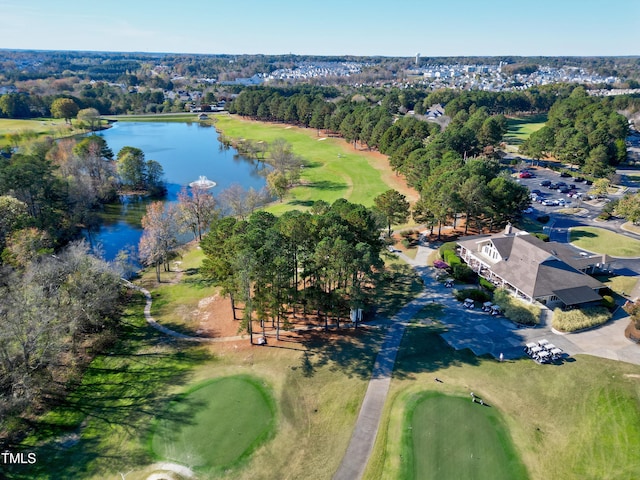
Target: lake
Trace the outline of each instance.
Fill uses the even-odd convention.
[[[212,192],[216,194],[233,184],[239,184],[246,189],[252,187],[258,191],[266,185],[265,177],[260,174],[255,161],[241,156],[233,149],[224,148],[218,140],[218,134],[213,126],[196,123],[154,122],[116,122],[110,129],[99,132],[116,155],[123,147],[128,146],[139,148],[144,152],[146,160],[154,160],[160,163],[164,170],[164,177],[168,190],[165,202],[175,202],[179,191],[202,175],[217,183]],[[87,237],[92,245],[108,260],[113,260],[118,252],[125,248],[137,248],[142,232],[140,221],[150,200],[133,197],[122,198],[120,203],[107,205],[102,215],[103,223],[100,228],[87,233]]]

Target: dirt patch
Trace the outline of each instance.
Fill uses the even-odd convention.
[[[349,317],[340,318],[340,329],[335,327],[335,318],[328,318],[329,330],[325,331],[325,317],[314,312],[304,313],[298,309],[294,316],[293,311],[289,311],[286,320],[282,319],[280,325],[280,341],[276,341],[277,323],[269,319],[262,324],[258,320],[253,321],[254,342],[256,342],[263,332],[267,338],[269,346],[285,346],[292,349],[292,343],[303,343],[308,340],[310,336],[317,335],[329,336],[334,335],[344,336],[346,332],[353,332]],[[241,320],[233,320],[230,299],[219,295],[203,298],[199,303],[198,309],[193,313],[198,317],[199,335],[214,338],[245,336],[245,338],[230,342],[216,343],[215,348],[219,351],[230,350],[235,351],[250,345],[246,331],[239,332]],[[239,319],[242,315],[242,304],[236,312]],[[293,348],[304,349],[301,345]]]
[[[198,308],[193,313],[198,321],[197,332],[199,335],[213,338],[230,337],[239,335],[238,330],[240,326],[240,321],[233,318],[230,298],[221,296],[217,294],[210,297],[206,297],[199,301]],[[238,312],[239,317],[242,312]]]

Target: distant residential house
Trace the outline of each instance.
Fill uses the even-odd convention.
[[[458,242],[460,256],[474,271],[497,286],[506,288],[516,296],[530,302],[537,301],[548,306],[579,307],[602,301],[599,291],[606,286],[584,272],[594,273],[600,270],[607,270],[610,266],[611,258],[606,255],[590,255],[579,252],[566,245],[555,242],[545,242],[527,232],[508,225],[503,232],[493,235],[481,235],[464,238]]]

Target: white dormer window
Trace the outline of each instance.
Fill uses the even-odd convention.
[[[494,260],[498,260],[500,258],[497,250],[492,244],[488,243],[483,246],[482,251],[483,255]]]

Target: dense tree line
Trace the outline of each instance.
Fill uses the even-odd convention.
[[[46,252],[31,252],[31,259],[17,267],[1,266],[0,285],[0,405],[0,445],[14,432],[19,423],[16,419],[28,412],[35,413],[52,402],[60,401],[68,390],[78,379],[83,367],[89,359],[88,350],[100,351],[113,341],[120,309],[121,285],[119,275],[105,262],[90,254],[86,243],[73,243],[54,255]]]
[[[135,113],[152,113],[185,112],[185,104],[178,99],[174,100],[166,99],[162,89],[129,92],[120,87],[101,82],[93,84],[85,84],[75,94],[67,93],[62,94],[42,95],[31,93],[8,93],[0,96],[0,118],[20,118],[51,117],[64,118],[68,120],[75,117],[79,110],[91,108],[97,110],[101,115]],[[61,100],[67,101],[67,105],[75,110],[60,110],[59,106]],[[74,102],[72,107],[69,102]]]
[[[605,177],[614,171],[615,166],[626,159],[626,147],[625,140],[629,133],[629,127],[627,119],[616,111],[616,103],[610,98],[589,97],[583,87],[576,87],[568,98],[558,100],[549,111],[547,123],[543,128],[533,133],[521,147],[522,151],[538,159],[548,156],[552,156],[563,162],[580,166],[582,171],[595,177]]]
[[[486,229],[491,231],[517,219],[521,214],[522,210],[530,204],[529,192],[527,188],[519,184],[503,171],[497,161],[485,158],[470,159],[466,161],[450,152],[429,164],[429,175],[421,182],[420,199],[413,207],[413,216],[416,221],[427,224],[433,232],[434,227],[438,225],[438,237],[440,237],[442,225],[449,221],[456,225],[458,214],[463,213],[466,219],[465,234],[471,226],[480,232]]]
[[[341,320],[347,318],[351,308],[363,308],[370,304],[375,272],[383,266],[379,256],[382,246],[379,238],[380,226],[374,214],[364,207],[341,199],[331,205],[318,201],[309,212],[289,211],[278,218],[266,212],[255,212],[247,221],[228,216],[214,221],[208,234],[204,236],[201,246],[206,255],[202,270],[215,284],[221,286],[224,293],[231,296],[235,319],[238,303],[242,304],[244,325],[251,332],[252,319],[264,322],[270,320],[276,328],[287,325],[291,316],[313,314],[324,319],[325,327],[334,322],[339,325]]]
[[[558,99],[567,97],[575,86],[573,85],[554,84],[546,86],[530,88],[524,91],[504,92],[446,90],[438,90],[431,93],[423,100],[422,104],[416,107],[416,112],[421,113],[434,104],[446,105],[446,114],[453,118],[462,110],[472,114],[476,109],[483,108],[491,115],[497,114],[510,115],[522,113],[536,113],[547,112]]]
[[[179,234],[192,234],[195,241],[200,241],[216,220],[226,215],[231,215],[243,221],[259,207],[273,199],[266,191],[257,191],[252,188],[245,189],[238,184],[232,184],[215,197],[208,188],[196,186],[184,188],[179,192],[177,204],[166,204],[159,201],[149,204],[142,220],[143,233],[139,245],[139,258],[143,265],[155,267],[156,279],[160,283],[161,266],[166,271],[170,271],[170,260],[177,256],[180,245],[178,238]],[[122,251],[119,255],[121,262],[126,265],[128,252]]]
[[[392,168],[406,177],[408,183],[421,193],[421,199],[414,208],[414,217],[417,221],[440,227],[450,220],[455,220],[458,213],[464,213],[467,219],[466,228],[493,229],[515,219],[529,203],[528,191],[502,172],[498,162],[491,160],[507,129],[506,118],[500,114],[491,114],[489,107],[478,100],[486,97],[472,95],[468,96],[435,92],[431,100],[449,104],[457,99],[464,98],[471,101],[459,102],[456,113],[443,132],[437,123],[424,121],[411,115],[397,116],[401,103],[398,94],[385,94],[377,103],[350,100],[326,101],[316,96],[313,102],[307,97],[306,105],[313,105],[309,126],[342,135],[347,141],[362,144],[388,155]],[[260,119],[262,112],[272,111],[269,107],[274,102],[283,116],[269,114],[269,120],[300,123],[300,119],[285,116],[286,111],[297,112],[297,104],[305,95],[296,93],[284,98],[279,91],[266,88],[256,88],[243,91],[234,102],[237,112]]]
[[[22,235],[26,229],[35,229],[42,244],[52,248],[60,247],[76,236],[81,228],[91,226],[98,221],[96,210],[106,203],[114,201],[119,191],[126,189],[138,191],[142,190],[150,194],[161,194],[165,191],[161,164],[152,160],[145,160],[143,152],[133,147],[123,147],[115,161],[112,152],[102,137],[92,135],[84,138],[68,138],[55,142],[48,140],[26,145],[8,157],[0,156],[0,207],[0,217],[4,218],[0,226],[0,252],[6,248],[23,249],[21,245],[34,235]]]

